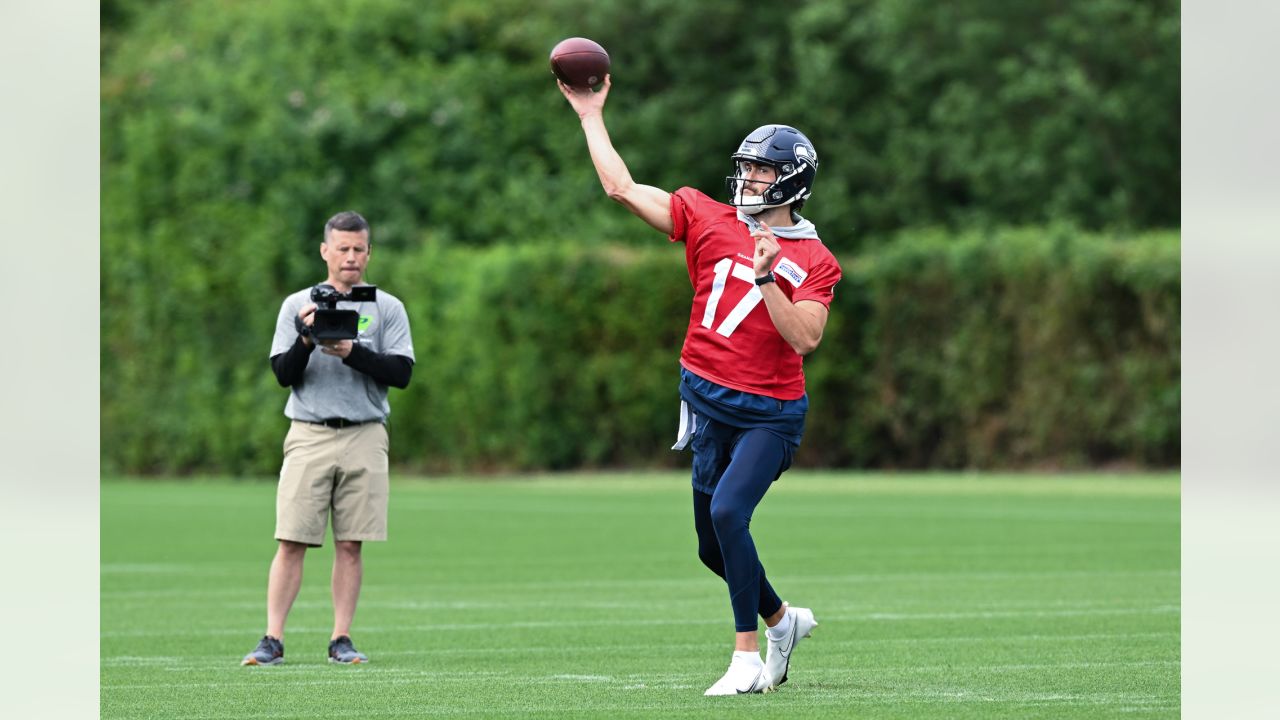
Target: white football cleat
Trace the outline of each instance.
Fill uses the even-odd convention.
[[[757,693],[763,692],[767,686],[767,678],[764,664],[760,659],[758,652],[742,651],[735,651],[727,672],[714,684],[704,692],[704,696],[718,696]]]
[[[801,639],[810,636],[812,629],[818,625],[811,610],[806,608],[793,608],[788,606],[786,612],[791,621],[789,629],[781,640],[775,641],[768,631],[766,631],[767,645],[765,672],[767,679],[765,692],[773,690],[786,681],[792,652]]]

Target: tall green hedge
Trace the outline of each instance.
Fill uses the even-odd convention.
[[[812,410],[799,462],[808,466],[985,468],[1112,463],[1175,465],[1180,460],[1179,241],[1176,234],[1155,233],[1125,238],[1036,229],[955,235],[934,231],[909,232],[877,251],[841,258],[845,269],[822,346],[806,361]],[[681,250],[654,236],[650,247],[540,242],[482,250],[425,244],[409,252],[375,247],[369,279],[406,301],[419,360],[409,389],[392,392],[393,458],[401,467],[428,471],[679,465],[687,459],[667,450],[675,434],[678,355],[688,317],[691,292]],[[202,316],[179,324],[152,326],[165,312],[141,319],[104,309],[103,465],[114,471],[273,473],[286,423],[281,413],[287,392],[276,385],[267,360],[276,311],[287,290],[262,286],[242,295],[202,294]],[[306,261],[320,281],[322,266],[315,256]]]
[[[930,231],[907,234],[881,250],[856,259],[838,294],[827,339],[808,364],[814,410],[806,457],[819,464],[888,467],[1082,466],[1113,462],[1170,466],[1180,460],[1180,244],[1176,234],[1156,233],[1124,239],[1051,230],[1025,229],[954,236]]]

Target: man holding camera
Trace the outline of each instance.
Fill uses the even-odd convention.
[[[359,213],[343,211],[326,222],[320,253],[329,268],[326,283],[291,294],[281,306],[271,353],[271,366],[281,386],[292,388],[284,413],[293,421],[284,442],[284,456],[277,493],[276,553],[269,573],[267,631],[257,647],[243,659],[242,665],[272,665],[284,662],[284,623],[300,588],[305,550],[322,545],[332,513],[335,554],[331,585],[334,608],[334,626],[328,651],[329,662],[360,663],[369,659],[354,648],[349,633],[362,582],[362,542],[386,540],[388,492],[387,386],[407,387],[415,358],[404,305],[396,297],[362,284],[371,249],[369,224]]]

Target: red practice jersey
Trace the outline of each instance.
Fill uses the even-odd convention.
[[[694,374],[729,388],[784,400],[796,400],[806,393],[801,356],[785,341],[772,322],[755,281],[753,258],[755,243],[746,225],[737,216],[737,208],[714,200],[696,189],[684,187],[671,195],[671,212],[674,228],[669,240],[685,243],[687,267],[694,292],[689,324],[681,355],[681,364]],[[837,260],[818,238],[792,239],[777,237],[781,250],[773,265],[778,286],[791,301],[812,300],[828,307],[842,272]]]

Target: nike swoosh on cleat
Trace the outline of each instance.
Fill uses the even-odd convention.
[[[785,658],[789,658],[790,653],[793,651],[797,641],[796,634],[798,630],[797,623],[793,621],[791,631],[784,646],[787,648],[784,650],[780,648],[781,655]]]
[[[763,667],[761,669],[748,685],[747,684],[746,689],[742,689],[734,688],[738,694],[751,694],[752,690],[758,683],[763,673]]]

